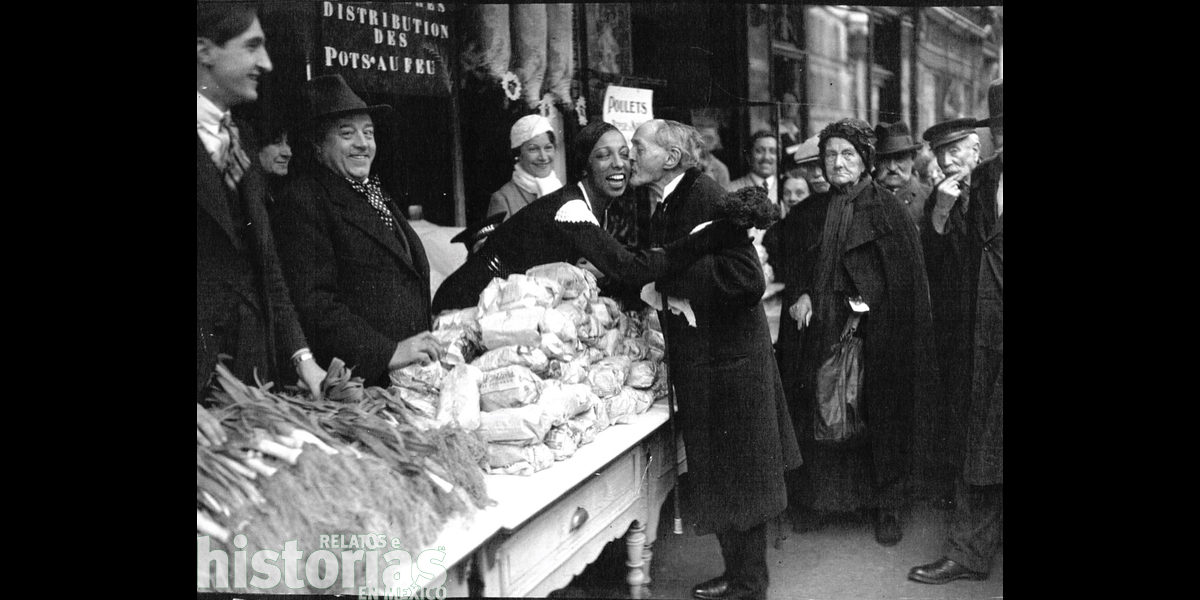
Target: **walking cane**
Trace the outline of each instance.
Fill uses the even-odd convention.
[[[673,495],[673,533],[679,535],[683,533],[682,525],[680,491],[678,465],[678,443],[675,427],[675,393],[672,378],[672,369],[669,362],[670,352],[670,346],[666,323],[664,318],[659,318],[660,329],[664,339],[664,363],[667,367],[668,403],[669,408],[668,421],[670,440],[669,445],[671,449],[670,455],[672,460],[671,467],[675,472],[675,478],[676,484]],[[663,303],[667,298],[663,296]],[[665,314],[669,309],[663,311]]]

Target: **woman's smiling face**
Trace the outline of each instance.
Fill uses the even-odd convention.
[[[629,150],[624,136],[619,130],[610,130],[599,139],[589,154],[586,180],[590,188],[610,198],[617,198],[624,194],[627,186],[629,167]]]
[[[521,145],[518,161],[524,170],[535,178],[543,178],[549,176],[553,168],[553,163],[556,152],[556,146],[550,139],[550,133],[542,133]]]

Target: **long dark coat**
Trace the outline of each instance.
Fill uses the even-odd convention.
[[[925,216],[925,205],[933,189],[920,181],[918,176],[914,174],[909,181],[894,192],[895,196],[918,229],[922,228]]]
[[[938,376],[934,355],[929,290],[917,229],[893,194],[872,181],[854,200],[855,207],[840,264],[871,311],[858,327],[864,350],[862,400],[868,433],[869,457],[874,476],[867,485],[894,482],[910,476],[912,466],[914,410],[936,401]],[[850,309],[842,305],[834,322],[823,323],[816,313],[803,334],[787,309],[806,293],[817,307],[816,294],[832,292],[814,289],[823,230],[832,192],[815,194],[793,209],[781,223],[776,261],[785,286],[776,353],[801,447],[807,459],[803,474],[807,477],[839,477],[820,471],[846,467],[846,463],[824,448],[818,453],[813,431],[816,372],[830,351],[817,342],[825,331],[841,332]],[[829,509],[850,510],[859,506],[830,506],[850,499],[798,498],[799,503]],[[821,456],[830,456],[829,462],[814,460]],[[870,502],[863,496],[858,502]]]
[[[429,266],[422,242],[393,202],[389,210],[407,239],[407,249],[362,195],[358,194],[344,178],[317,164],[311,173],[303,174],[286,186],[272,215],[279,255],[303,326],[318,364],[326,368],[334,356],[340,358],[370,385],[388,386],[388,364],[399,342],[431,328]]]
[[[945,349],[941,359],[946,377],[945,402],[953,408],[956,437],[952,440],[953,460],[961,464],[964,478],[973,485],[1003,484],[1003,216],[997,217],[995,202],[1003,161],[1002,153],[978,166],[973,172],[967,209],[959,202],[952,210],[943,235],[936,234],[930,223],[922,232],[935,303],[939,342]]]
[[[245,174],[236,193],[230,192],[203,144],[197,135],[197,397],[202,400],[220,352],[232,356],[231,371],[244,381],[252,383],[255,367],[263,381],[295,381],[289,361],[291,354],[306,346],[305,339],[281,272],[263,199],[266,192],[265,176],[255,163]]]
[[[745,530],[778,515],[788,504],[784,473],[802,463],[772,351],[768,323],[760,300],[766,284],[755,250],[748,238],[742,245],[705,256],[685,271],[656,283],[662,294],[690,300],[698,323],[692,328],[682,315],[659,312],[669,344],[669,372],[677,394],[679,423],[686,447],[689,483],[685,491],[685,517],[700,533]],[[649,223],[651,244],[659,246],[687,235],[697,225],[711,219],[715,203],[726,193],[716,182],[692,167]]]

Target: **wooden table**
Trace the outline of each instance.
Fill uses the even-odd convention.
[[[444,547],[447,555],[442,564],[451,565],[444,586],[449,596],[469,596],[471,572],[482,582],[482,596],[541,596],[565,586],[600,554],[605,544],[624,535],[628,551],[628,581],[633,598],[645,597],[661,506],[675,482],[665,401],[656,403],[631,424],[617,424],[598,434],[593,442],[580,448],[573,456],[531,476],[486,475],[488,494],[498,505],[476,513],[473,517],[453,519],[443,530],[432,547]]]

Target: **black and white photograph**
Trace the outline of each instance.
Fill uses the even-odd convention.
[[[197,597],[514,598],[761,600],[990,600],[1003,598],[1003,5],[815,5],[786,3],[654,2],[564,4],[197,0]]]

